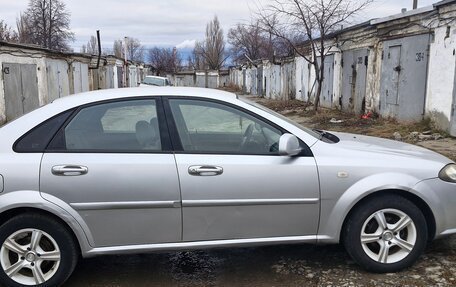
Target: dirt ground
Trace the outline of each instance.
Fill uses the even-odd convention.
[[[359,116],[345,113],[337,110],[320,109],[317,113],[313,111],[313,106],[308,106],[305,102],[295,100],[289,101],[269,100],[256,97],[246,97],[249,99],[259,103],[282,114],[299,123],[310,128],[314,128],[331,131],[344,132],[394,139],[394,133],[400,133],[402,141],[422,146],[442,154],[456,161],[456,138],[452,138],[446,133],[434,128],[432,124],[428,119],[417,123],[399,123],[395,120],[378,118],[375,114],[367,119],[363,119]],[[417,137],[423,133],[428,134],[431,139],[421,140]],[[435,135],[440,135],[441,139],[435,140],[433,139]],[[414,132],[420,134],[417,136],[411,136]],[[331,123],[331,120],[336,120],[336,123]]]
[[[74,287],[85,286],[89,287],[108,286],[112,287],[123,286],[141,287],[152,286],[267,286],[367,286],[456,286],[456,236],[433,242],[417,263],[411,268],[398,273],[378,274],[367,273],[354,263],[342,247],[337,245],[331,246],[294,245],[196,251],[124,256],[105,256],[82,260],[78,265],[73,275],[65,286]]]
[[[364,271],[352,261],[341,246],[288,245],[251,248],[232,248],[228,249],[122,256],[105,256],[81,260],[66,286],[74,287],[79,286],[132,286],[136,287],[151,286],[328,286],[456,286],[456,236],[435,241],[429,245],[425,253],[413,267],[402,272],[391,274],[372,274]],[[446,155],[454,160],[456,159],[456,140],[432,128],[431,123],[424,121],[417,124],[400,124],[394,121],[374,118],[362,120],[357,116],[344,114],[337,111],[322,111],[316,115],[301,102],[280,102],[255,98],[253,99],[309,127],[338,131],[358,133],[394,139],[393,133],[399,132],[405,141],[421,145]],[[445,138],[438,140],[420,141],[408,135],[413,132],[427,132],[431,134],[439,133]],[[334,118],[343,122],[335,124],[329,121]]]

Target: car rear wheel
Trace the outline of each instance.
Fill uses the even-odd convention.
[[[415,262],[425,249],[427,238],[427,227],[425,218],[419,209],[410,201],[402,197],[393,195],[386,195],[372,198],[364,202],[353,211],[345,226],[343,241],[346,249],[352,258],[365,269],[371,271],[380,273],[391,272],[395,272],[410,266]]]
[[[36,214],[23,214],[9,220],[0,227],[0,241],[1,245],[0,250],[0,279],[5,286],[59,286],[63,284],[72,272],[76,264],[78,256],[73,239],[67,230],[58,222],[48,217]]]

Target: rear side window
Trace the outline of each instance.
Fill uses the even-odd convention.
[[[74,110],[69,110],[58,115],[42,123],[28,132],[17,141],[12,149],[16,152],[27,152],[31,153],[36,152],[44,152],[47,146],[53,137],[59,129],[68,118]]]
[[[91,152],[157,152],[162,150],[156,101],[152,99],[130,100],[98,104],[82,108],[77,113],[66,126],[62,128],[49,146],[50,151]]]

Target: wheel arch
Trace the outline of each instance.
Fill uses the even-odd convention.
[[[434,214],[428,204],[421,198],[417,195],[407,191],[399,189],[386,189],[384,190],[380,190],[370,194],[368,194],[364,197],[359,199],[346,215],[343,221],[339,235],[339,242],[343,243],[342,242],[346,228],[345,228],[348,220],[356,209],[360,206],[365,202],[373,198],[385,195],[394,195],[402,197],[412,202],[423,214],[425,218],[428,229],[428,239],[429,241],[433,240],[436,234],[436,222]]]
[[[49,211],[43,209],[32,207],[17,207],[10,209],[6,210],[0,213],[0,225],[2,225],[10,219],[17,216],[24,214],[38,214],[52,219],[56,221],[60,224],[65,228],[72,238],[79,255],[83,254],[82,253],[80,242],[71,226],[61,218],[55,214]]]
[[[0,224],[4,223],[9,219],[17,215],[35,213],[47,216],[57,221],[69,231],[81,255],[84,256],[92,247],[90,243],[92,238],[89,230],[85,223],[71,207],[67,205],[64,205],[56,199],[52,202],[43,198],[38,191],[29,191],[20,191],[10,192],[0,195],[0,200],[3,204],[0,208]]]

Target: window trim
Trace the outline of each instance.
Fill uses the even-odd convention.
[[[259,156],[281,156],[278,152],[273,154],[269,153],[256,153],[256,154],[238,151],[240,152],[202,151],[185,151],[181,142],[174,116],[170,105],[169,100],[181,100],[210,102],[230,107],[246,114],[275,128],[284,134],[285,133],[290,133],[289,131],[267,119],[247,109],[231,103],[209,98],[195,97],[163,96],[162,101],[165,112],[171,138],[175,154],[189,154],[212,155],[236,155]],[[313,154],[310,148],[305,142],[298,138],[300,144],[303,148],[303,151],[295,157],[313,157]]]
[[[169,154],[173,152],[172,144],[168,129],[165,122],[165,114],[161,97],[159,96],[142,96],[138,97],[119,98],[99,101],[86,104],[75,107],[72,114],[59,129],[48,144],[44,152],[45,153],[59,153],[92,154],[96,153],[101,154]],[[156,109],[159,126],[159,130],[161,143],[161,151],[145,150],[110,150],[94,149],[74,150],[60,149],[62,150],[48,148],[60,133],[64,134],[64,130],[67,126],[81,110],[90,107],[105,104],[130,101],[137,101],[139,100],[145,101],[150,100],[154,100],[156,105]]]

